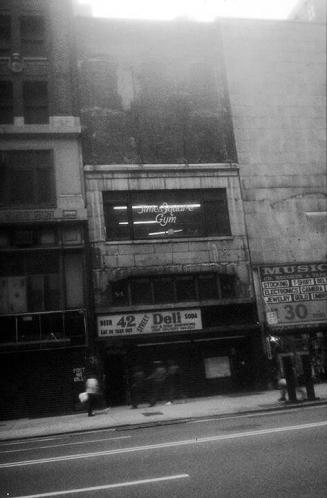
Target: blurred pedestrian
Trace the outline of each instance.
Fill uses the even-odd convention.
[[[88,396],[88,401],[87,399],[88,407],[88,415],[89,417],[94,415],[93,411],[95,407],[96,401],[100,391],[99,388],[99,383],[97,378],[96,375],[92,373],[88,375],[86,382],[86,392]]]
[[[165,398],[165,389],[166,385],[167,371],[162,361],[154,361],[153,364],[153,370],[147,380],[150,382],[151,395],[150,400],[150,406],[154,406],[158,400],[161,400]]]
[[[169,360],[168,363],[166,383],[167,389],[167,404],[171,404],[176,398],[176,397],[180,395],[181,381],[181,370],[178,364],[173,360]]]
[[[131,382],[131,404],[134,409],[138,407],[138,405],[144,401],[145,383],[145,375],[143,370],[140,366],[136,366],[133,371]]]

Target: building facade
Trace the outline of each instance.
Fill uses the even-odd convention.
[[[85,362],[88,316],[87,312],[88,292],[86,267],[87,215],[85,207],[80,142],[80,125],[73,96],[73,78],[69,35],[72,17],[68,1],[53,2],[14,0],[1,2],[0,13],[1,32],[0,43],[0,309],[1,418],[12,418],[73,411]]]
[[[326,23],[319,22],[227,20],[222,23],[222,27],[227,76],[243,195],[243,203],[260,320],[264,327],[267,340],[267,354],[276,371],[274,351],[299,359],[300,371],[303,358],[310,356],[314,378],[318,381],[327,377],[327,261],[326,143]]]
[[[184,396],[212,394],[253,385],[258,376],[262,348],[255,303],[240,186],[240,175],[236,156],[219,31],[216,27],[182,22],[171,23],[131,22],[79,18],[76,29],[83,133],[83,153],[91,246],[93,253],[93,270],[97,347],[105,378],[106,402],[111,405],[128,402],[130,373],[137,364],[149,375],[154,361],[176,360],[182,371]]]

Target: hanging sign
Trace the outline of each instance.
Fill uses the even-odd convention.
[[[263,266],[259,268],[261,284],[261,289],[266,315],[267,324],[271,326],[300,325],[300,324],[319,323],[327,322],[327,263],[311,263],[309,264],[297,264],[269,266]]]
[[[101,337],[129,335],[139,335],[159,333],[166,333],[187,331],[202,330],[201,309],[186,309],[184,310],[175,310],[137,313],[112,314],[98,316],[97,323],[98,336]]]

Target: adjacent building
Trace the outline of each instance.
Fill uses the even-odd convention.
[[[87,309],[88,296],[86,247],[87,235],[87,214],[85,209],[80,138],[81,129],[74,97],[74,75],[70,49],[71,17],[69,2],[58,0],[54,2],[14,0],[3,0],[0,7],[0,357],[1,417],[12,418],[73,411],[85,362],[88,318]]]
[[[319,22],[228,20],[222,22],[223,41],[230,102],[243,196],[243,204],[259,315],[267,340],[267,356],[273,359],[275,350],[284,355],[311,358],[314,377],[318,380],[327,376],[327,252],[327,238],[326,96],[326,23]]]
[[[107,403],[112,404],[127,403],[130,373],[137,364],[150,374],[154,360],[175,360],[183,371],[183,394],[190,396],[212,394],[253,385],[259,378],[262,346],[257,317],[241,192],[239,167],[237,160],[220,33],[218,26],[176,21],[172,23],[113,21],[100,19],[80,18],[76,24],[76,43],[78,58],[83,136],[83,154],[93,266],[97,350],[107,382]]]

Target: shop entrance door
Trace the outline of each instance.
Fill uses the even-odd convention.
[[[123,354],[118,353],[116,354],[107,354],[104,365],[105,383],[105,396],[106,406],[116,406],[123,405],[127,403],[126,392],[126,369],[125,358]]]

